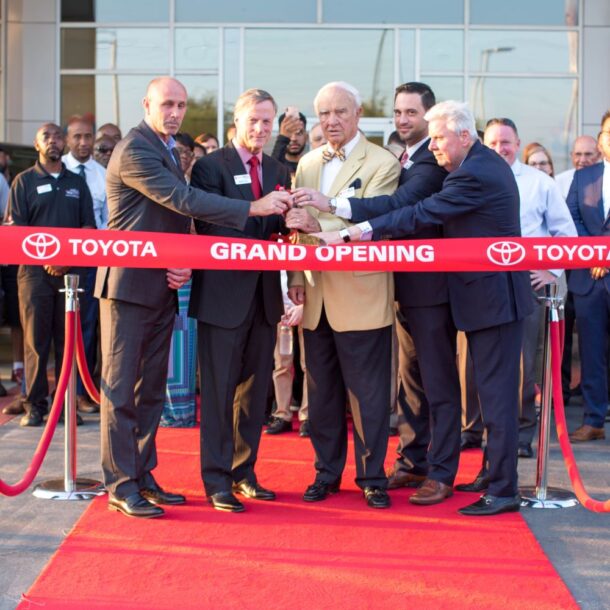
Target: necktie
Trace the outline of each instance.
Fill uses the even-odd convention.
[[[252,156],[249,161],[250,168],[249,173],[251,180],[251,188],[255,199],[260,199],[262,195],[262,189],[259,177],[258,171],[258,167],[260,163],[258,157]]]
[[[327,148],[323,151],[323,155],[322,162],[327,163],[336,157],[341,161],[345,161],[345,149],[341,148],[335,151],[331,150]]]
[[[86,179],[85,166],[84,164],[80,164],[76,167],[78,167],[78,172],[80,176],[84,179]]]
[[[407,150],[405,149],[400,158],[399,161],[402,167],[404,167],[406,164],[409,158],[409,156]]]

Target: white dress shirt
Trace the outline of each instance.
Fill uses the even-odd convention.
[[[610,161],[604,160],[603,180],[602,185],[602,194],[604,214],[604,218],[607,219],[610,212]]]
[[[92,158],[81,164],[85,166],[85,178],[91,194],[93,202],[93,210],[97,229],[106,229],[108,222],[108,211],[106,193],[106,169]],[[70,171],[80,175],[80,168],[81,162],[76,159],[70,152],[62,157],[62,161]]]
[[[577,237],[577,231],[566,203],[555,181],[547,174],[535,168],[515,160],[511,168],[515,176],[520,196],[520,221],[522,237]],[[556,276],[560,276],[563,270],[548,270]]]
[[[555,180],[558,186],[560,191],[563,198],[566,199],[576,170],[573,168],[560,173],[555,176]]]
[[[326,195],[329,193],[331,188],[345,161],[341,161],[338,157],[334,157],[328,162],[322,165],[320,192]],[[360,138],[360,134],[358,131],[355,137],[343,146],[346,160],[354,149]],[[326,144],[327,149],[334,152],[333,148],[330,144]]]

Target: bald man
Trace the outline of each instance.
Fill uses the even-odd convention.
[[[163,491],[150,473],[157,465],[155,438],[164,402],[171,334],[177,309],[177,289],[190,279],[191,269],[166,269],[99,268],[95,294],[100,300],[102,357],[101,414],[102,466],[105,484],[109,494],[109,508],[134,517],[157,517],[165,514],[160,505],[185,503],[184,496]],[[186,185],[173,137],[179,130],[186,111],[187,93],[183,85],[175,79],[163,76],[150,82],[143,103],[145,119],[116,145],[107,169],[108,229],[124,231],[150,231],[188,234],[192,217],[243,231],[249,216],[265,216],[284,212],[290,197],[286,192],[275,191],[254,202],[227,198]]]
[[[571,159],[574,167],[558,174],[555,179],[565,200],[574,176],[575,171],[597,163],[601,161],[601,155],[597,141],[594,137],[587,135],[576,137],[571,152]]]

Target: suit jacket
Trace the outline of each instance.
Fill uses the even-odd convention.
[[[108,166],[106,180],[109,215],[108,228],[112,230],[175,233],[189,233],[191,217],[242,229],[246,225],[250,206],[246,201],[230,200],[194,188],[187,185],[177,159],[172,156],[165,145],[143,120],[137,127],[132,129],[126,137],[116,145]],[[167,287],[166,269],[144,269],[99,267],[97,274],[95,292],[95,297],[121,300],[153,308],[168,299],[172,291]]]
[[[290,285],[305,285],[306,295],[303,323],[304,328],[313,330],[318,326],[323,305],[330,325],[336,331],[369,330],[392,325],[394,292],[392,274],[385,272],[362,272],[312,272],[314,286],[304,280],[302,273],[290,273]],[[362,196],[392,193],[396,188],[400,173],[400,165],[394,156],[383,148],[369,142],[362,136],[343,165],[327,195],[336,196],[351,185],[359,185],[355,194]],[[295,178],[296,187],[304,186],[319,189],[321,182],[322,158],[324,146],[307,153],[300,161]],[[348,221],[331,214],[308,208],[309,212],[318,219],[323,231],[338,230],[351,225]]]
[[[352,222],[357,223],[404,206],[412,205],[440,190],[447,175],[447,171],[438,165],[434,156],[428,148],[428,138],[410,158],[413,163],[408,169],[402,169],[399,189],[391,196],[385,195],[364,199],[350,199],[352,211]],[[423,307],[448,303],[447,273],[433,272],[413,273],[409,272],[395,272],[395,297],[401,306],[414,307]],[[431,225],[421,228],[412,235],[412,239],[437,239],[443,236],[442,227]]]
[[[519,191],[511,168],[500,156],[477,141],[473,145],[461,166],[446,177],[441,191],[410,206],[400,208],[370,221],[375,239],[389,239],[410,235],[424,226],[442,224],[445,238],[490,237],[509,237],[520,236]],[[478,330],[522,319],[534,309],[528,272],[455,272],[448,274],[449,301],[457,328],[466,331]]]
[[[567,202],[579,236],[610,236],[610,215],[605,218],[602,191],[603,183],[604,163],[599,163],[576,171],[568,193]],[[568,286],[573,293],[584,296],[592,290],[596,282],[604,282],[606,289],[610,291],[610,275],[598,280],[591,278],[589,269],[575,269],[570,272]]]
[[[189,315],[203,322],[225,328],[235,328],[243,322],[255,297],[257,285],[260,278],[265,313],[268,323],[275,326],[283,313],[283,305],[279,271],[209,270],[194,271],[189,311]],[[254,199],[250,184],[236,185],[235,176],[248,173],[237,151],[231,144],[201,158],[193,167],[191,185],[209,192],[249,201]],[[268,239],[272,233],[278,233],[283,227],[282,215],[249,218],[243,230],[227,228],[201,221],[195,223],[198,234],[237,238]],[[290,173],[284,165],[267,155],[263,155],[262,167],[263,181],[263,195],[272,192],[278,184],[290,189]]]

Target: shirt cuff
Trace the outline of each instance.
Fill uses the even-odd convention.
[[[336,208],[335,215],[341,218],[347,219],[351,219],[352,215],[351,205],[349,199],[346,197],[338,196],[340,197],[336,197]]]
[[[369,222],[365,221],[355,225],[362,231],[359,241],[371,241],[373,234],[373,229]]]

